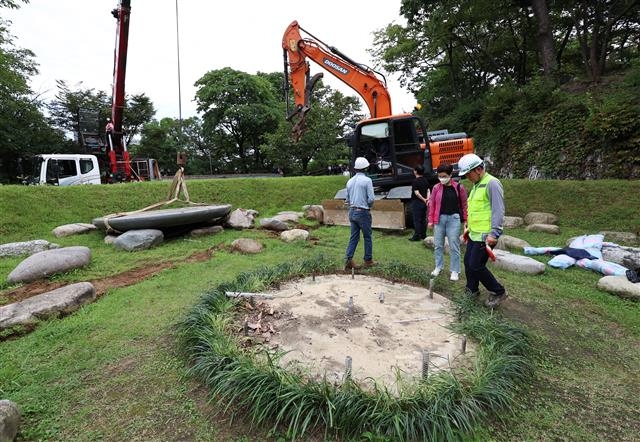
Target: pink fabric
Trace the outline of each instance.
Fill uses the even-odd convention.
[[[438,224],[439,222],[440,213],[443,191],[443,185],[439,183],[433,187],[429,201],[428,212],[428,224]],[[464,225],[467,219],[467,193],[465,187],[452,180],[452,185],[456,191],[458,198],[458,200],[462,207],[462,217],[461,221]]]

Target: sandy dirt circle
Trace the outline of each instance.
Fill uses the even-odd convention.
[[[399,387],[397,380],[402,379],[401,384],[410,383],[422,377],[424,351],[428,351],[428,370],[432,372],[456,366],[469,357],[473,349],[469,342],[466,346],[466,355],[461,354],[463,337],[455,334],[445,326],[454,320],[452,315],[453,307],[449,300],[435,293],[431,300],[428,289],[389,281],[384,279],[365,275],[324,275],[289,282],[281,286],[279,291],[268,292],[274,299],[259,299],[259,315],[244,319],[264,340],[264,344],[287,352],[280,364],[293,368],[301,368],[318,379],[324,375],[332,382],[340,383],[344,377],[347,357],[351,358],[353,379],[365,385],[373,380],[393,391]],[[352,298],[353,308],[349,309],[349,298]]]

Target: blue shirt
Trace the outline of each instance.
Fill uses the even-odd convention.
[[[374,202],[374,194],[372,180],[363,173],[359,171],[356,175],[349,179],[346,186],[347,188],[347,195],[346,202],[351,207],[356,207],[366,209],[370,209]]]

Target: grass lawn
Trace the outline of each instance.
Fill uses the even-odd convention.
[[[92,218],[119,211],[134,210],[167,198],[168,182],[68,188],[0,186],[0,243],[44,238],[63,246],[86,245],[92,249],[92,265],[54,278],[62,282],[77,282],[115,276],[133,268],[167,267],[131,286],[110,289],[94,303],[65,318],[42,322],[29,334],[0,341],[0,399],[11,399],[21,407],[23,421],[18,441],[97,440],[162,441],[172,440],[225,441],[279,440],[284,434],[269,434],[265,429],[248,429],[244,421],[229,422],[218,403],[210,401],[204,388],[188,376],[188,367],[178,355],[175,327],[208,289],[235,278],[241,272],[321,254],[340,262],[348,240],[348,227],[319,226],[305,220],[312,238],[305,243],[285,244],[269,233],[258,229],[243,231],[227,230],[210,238],[172,238],[153,250],[131,253],[117,252],[103,242],[100,232],[57,239],[50,232],[57,225],[75,222],[90,222]],[[513,408],[477,430],[475,440],[524,440],[629,441],[638,439],[640,400],[640,305],[597,290],[598,274],[578,268],[563,270],[547,269],[544,275],[532,276],[500,271],[494,273],[510,290],[510,300],[499,313],[527,328],[533,337],[537,363],[534,382]],[[537,246],[564,246],[568,237],[605,230],[640,232],[640,181],[544,181],[504,180],[508,216],[523,216],[530,211],[546,211],[559,215],[560,235],[532,233],[519,228],[507,232]],[[229,204],[258,210],[261,217],[329,199],[345,182],[344,176],[265,179],[224,179],[187,182],[192,201]],[[383,262],[397,261],[433,269],[433,253],[421,244],[406,241],[412,232],[396,233],[374,231],[374,259]],[[228,245],[239,236],[259,239],[266,247],[259,255],[242,255],[230,252]],[[9,302],[7,294],[18,286],[6,284],[6,276],[24,258],[1,258],[0,263],[0,306]],[[435,290],[448,296],[460,291],[464,282],[437,281]],[[197,252],[210,252],[209,260],[186,259]],[[356,256],[361,260],[361,244]]]

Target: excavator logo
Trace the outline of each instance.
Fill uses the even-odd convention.
[[[344,75],[348,75],[349,71],[348,69],[338,64],[327,58],[323,58],[323,63],[329,67],[335,70]]]

